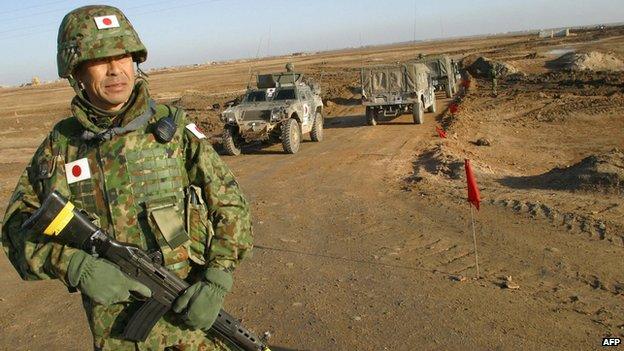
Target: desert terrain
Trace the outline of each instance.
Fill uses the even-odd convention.
[[[603,337],[624,337],[624,68],[624,28],[575,31],[571,37],[543,39],[526,35],[475,38],[375,47],[152,71],[149,78],[153,98],[182,107],[209,133],[218,152],[221,128],[216,107],[240,95],[249,81],[249,72],[281,71],[288,60],[299,70],[320,82],[325,106],[325,138],[321,143],[304,142],[298,154],[284,155],[280,145],[250,145],[240,157],[222,156],[237,177],[252,206],[255,237],[254,254],[236,269],[234,291],[227,296],[224,308],[257,333],[270,332],[272,350],[517,350],[600,349]],[[456,99],[460,108],[452,115],[442,92],[437,94],[438,114],[426,113],[424,125],[413,125],[410,114],[373,127],[366,125],[359,93],[359,68],[364,64],[390,63],[414,58],[418,54],[448,53],[468,68],[482,55],[515,70],[499,78],[498,94],[493,96],[490,79],[474,71],[469,91]],[[92,342],[78,293],[72,295],[57,281],[22,282],[4,255],[0,253],[0,350],[88,350]],[[38,86],[0,89],[0,207],[2,213],[21,172],[52,125],[67,115],[73,91],[65,82]],[[476,278],[470,211],[466,196],[464,158],[471,159],[482,196],[481,210],[474,212],[481,278]],[[446,129],[447,138],[439,138],[435,126]]]

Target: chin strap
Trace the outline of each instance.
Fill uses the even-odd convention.
[[[146,79],[150,76],[140,68],[140,64],[137,62],[136,66],[137,72],[139,74],[137,74],[139,78]]]
[[[79,95],[81,94],[81,90],[80,83],[71,75],[70,74],[67,78],[71,86],[77,95]]]
[[[146,125],[151,118],[156,112],[156,104],[153,99],[149,99],[148,108],[139,116],[131,121],[123,127],[116,127],[107,129],[99,133],[95,133],[88,130],[84,130],[81,136],[81,139],[87,141],[92,141],[94,140],[99,142],[111,140],[114,136],[128,133],[137,130]]]

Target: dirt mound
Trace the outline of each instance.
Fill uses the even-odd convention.
[[[172,101],[172,105],[174,106],[183,108],[191,120],[195,121],[206,134],[211,137],[217,136],[221,134],[223,128],[223,124],[219,119],[221,110],[227,101],[232,99],[232,96],[224,96],[218,97],[206,95],[198,92],[185,92],[179,99]]]
[[[595,71],[624,71],[624,63],[613,55],[592,51],[593,52],[581,53],[571,52],[563,55],[560,57],[550,62],[551,67],[561,69],[575,71],[582,71],[586,70]]]
[[[574,189],[603,191],[608,192],[621,192],[624,188],[624,152],[614,149],[609,152],[599,155],[592,155],[587,157],[578,163],[565,169],[556,169],[551,171],[553,178],[553,183],[565,188]]]
[[[508,179],[502,183],[514,187],[533,187],[537,188],[575,191],[576,190],[617,194],[624,192],[624,152],[614,149],[601,155],[591,155],[585,158],[576,164],[565,168],[556,168],[544,174],[532,177],[523,177],[512,179]]]
[[[495,70],[499,76],[505,76],[514,74],[519,73],[518,69],[511,65],[506,63],[489,59],[483,56],[480,56],[471,64],[467,67],[468,70],[473,76],[483,78],[490,78],[492,74],[492,70]]]
[[[464,164],[463,160],[443,147],[443,145],[436,145],[436,146],[424,152],[413,162],[414,174],[409,180],[413,182],[417,182],[421,180],[429,174],[446,177],[452,179],[461,179],[464,174]]]

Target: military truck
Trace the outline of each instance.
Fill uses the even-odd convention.
[[[303,134],[309,133],[311,141],[320,142],[323,138],[323,105],[320,95],[320,88],[312,82],[304,80],[302,73],[292,72],[258,75],[255,88],[249,87],[238,105],[228,107],[221,115],[221,120],[224,124],[224,130],[222,135],[223,145],[226,153],[230,155],[239,155],[243,145],[257,141],[281,142],[285,153],[295,154],[299,149]]]
[[[419,57],[413,62],[425,64],[430,69],[433,82],[436,90],[445,91],[447,98],[451,98],[458,91],[458,84],[461,77],[456,62],[451,59],[448,55],[431,55],[425,56],[419,55]]]
[[[435,94],[429,68],[421,63],[406,63],[393,65],[365,67],[361,71],[362,104],[366,107],[366,124],[375,126],[378,121],[390,120],[404,113],[412,113],[414,124],[423,124],[425,110],[436,113]]]

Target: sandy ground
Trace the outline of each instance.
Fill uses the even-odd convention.
[[[624,58],[624,31],[617,29],[601,32],[586,32],[564,39],[540,39],[522,36],[484,38],[331,52],[314,55],[178,69],[153,73],[149,81],[155,98],[185,107],[218,140],[220,126],[211,105],[234,99],[247,84],[249,70],[264,72],[281,69],[289,59],[302,71],[321,81],[327,114],[323,143],[305,142],[296,156],[283,154],[280,145],[248,147],[241,157],[223,157],[237,176],[252,205],[256,237],[254,255],[237,269],[234,291],[227,297],[225,308],[256,332],[271,331],[273,350],[399,350],[432,349],[460,350],[563,349],[598,349],[604,336],[624,337],[624,206],[620,183],[592,182],[591,176],[553,187],[553,174],[570,176],[580,161],[589,156],[605,155],[606,165],[618,169],[624,144],[624,75],[620,72],[553,72],[549,62],[568,50],[596,50]],[[501,79],[498,97],[492,97],[488,79],[477,79],[454,117],[445,109],[449,101],[438,94],[438,114],[425,114],[425,125],[412,125],[410,115],[373,127],[366,126],[357,91],[360,63],[395,62],[422,53],[447,52],[460,58],[466,55],[482,55],[514,65],[525,74]],[[82,350],[90,348],[90,337],[78,294],[69,294],[58,281],[21,282],[3,254],[0,258],[0,350]],[[0,205],[3,210],[20,173],[51,126],[66,114],[73,90],[60,83],[46,86],[0,90]],[[481,279],[476,280],[474,254],[462,164],[465,157],[473,162],[483,198],[481,211],[475,213]],[[437,124],[447,129],[448,139],[440,139],[434,131]],[[504,288],[509,275],[519,289]],[[491,146],[476,146],[478,138],[489,139]]]

